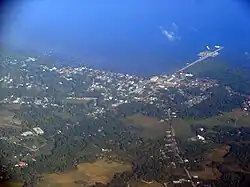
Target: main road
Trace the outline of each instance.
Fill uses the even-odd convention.
[[[176,155],[180,160],[182,164],[183,162],[183,165],[184,163],[183,168],[188,178],[190,179],[192,187],[196,187],[196,185],[193,181],[192,177],[190,173],[186,167],[185,164],[184,160],[180,155],[180,150],[179,148],[176,140],[175,131],[172,125],[172,121],[170,124],[171,132],[171,137],[172,137],[176,152],[177,155]]]
[[[200,62],[212,56],[210,56],[209,54],[209,56],[205,56],[198,59],[184,67],[177,71],[178,72],[179,72],[183,71],[192,66],[199,62]],[[225,47],[221,47],[215,50],[216,51],[211,52],[211,54],[215,54],[224,48]]]

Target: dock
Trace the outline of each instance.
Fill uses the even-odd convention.
[[[207,59],[208,58],[213,57],[213,55],[206,55],[208,56],[201,57],[193,62],[182,68],[177,71],[177,72],[181,72],[198,63]],[[224,48],[225,47],[221,47],[215,50],[216,51],[211,52],[211,54],[215,54],[214,55]]]

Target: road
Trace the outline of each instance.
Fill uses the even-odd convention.
[[[175,148],[177,155],[181,162],[182,163],[184,164],[184,170],[186,174],[190,180],[193,187],[196,187],[196,184],[193,182],[192,177],[190,173],[186,167],[185,164],[184,160],[180,155],[180,150],[179,148],[176,140],[174,128],[173,127],[171,122],[170,125],[171,131],[171,135],[172,137],[174,142],[173,142],[175,146]]]
[[[184,67],[177,71],[178,72],[179,72],[183,71],[196,64],[199,62],[200,62],[207,59],[208,58],[212,57],[210,56],[205,56],[203,57],[202,57],[198,59]],[[225,47],[221,47],[212,52],[213,54],[217,52],[218,52],[224,48]]]

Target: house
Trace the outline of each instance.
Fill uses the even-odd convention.
[[[199,135],[197,135],[198,139],[204,141],[205,139],[205,138]]]
[[[24,132],[20,135],[22,136],[26,136],[33,135],[33,132],[29,131],[25,131],[27,132]]]
[[[27,163],[20,161],[22,162],[19,162],[18,166],[23,167],[29,165]]]
[[[36,133],[40,135],[45,133],[44,132],[40,127],[36,127],[32,129],[36,132]]]
[[[175,184],[181,184],[182,182],[178,180],[179,181],[172,181],[174,185]]]

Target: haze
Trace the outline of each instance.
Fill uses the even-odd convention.
[[[222,0],[218,1],[214,0],[206,1],[185,1],[163,0],[159,1],[139,0],[137,1],[131,0],[115,2],[113,1],[102,1],[98,0],[94,1],[78,0],[71,1],[61,0],[45,0],[43,1],[26,1],[13,8],[11,21],[5,21],[2,38],[6,44],[25,49],[33,49],[43,52],[50,50],[64,55],[77,57],[79,60],[96,67],[132,73],[151,74],[166,71],[170,71],[179,67],[188,61],[196,58],[196,54],[200,51],[204,49],[206,45],[220,45],[225,46],[225,51],[224,58],[230,59],[234,56],[246,63],[244,54],[249,51],[250,39],[249,33],[250,27],[250,17],[243,4],[236,1]],[[165,29],[169,35],[162,35],[161,28]]]

